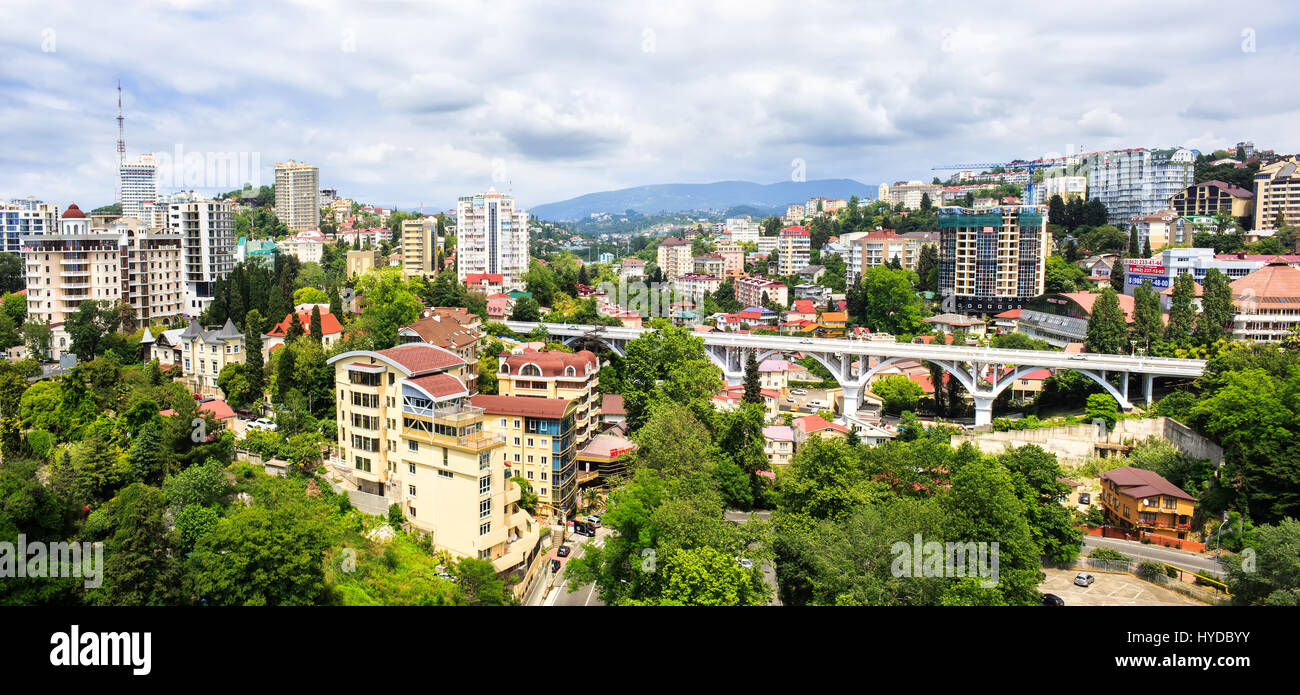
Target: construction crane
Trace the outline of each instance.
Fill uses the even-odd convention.
[[[1024,204],[1029,205],[1033,204],[1034,175],[1037,170],[1061,167],[1067,163],[1068,157],[1044,159],[1026,162],[980,163],[937,166],[932,167],[932,170],[986,170],[996,168],[1000,168],[1008,170],[1015,169],[1023,169],[1028,171],[1029,176],[1025,189]]]

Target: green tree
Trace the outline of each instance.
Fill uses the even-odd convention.
[[[357,294],[365,297],[365,307],[360,316],[359,321],[361,332],[368,337],[371,349],[386,349],[396,344],[397,333],[400,328],[417,320],[423,307],[419,297],[423,282],[418,279],[407,280],[402,276],[400,268],[388,267],[367,272],[358,279],[356,288]]]
[[[1255,529],[1253,567],[1246,563],[1242,556],[1229,556],[1226,561],[1229,586],[1235,603],[1245,605],[1300,606],[1300,522],[1293,518],[1284,518],[1275,525],[1262,525]]]
[[[924,393],[923,387],[905,376],[897,375],[892,375],[877,379],[871,386],[871,391],[882,399],[883,407],[887,413],[896,414],[915,409]]]
[[[312,310],[310,322],[310,338],[318,344],[321,344],[323,340],[322,318],[320,313],[319,306],[314,306]]]
[[[1174,281],[1172,288],[1168,322],[1165,331],[1165,339],[1171,343],[1180,344],[1186,344],[1193,331],[1195,316],[1195,310],[1193,304],[1195,284],[1190,274],[1185,273],[1177,276]]]
[[[1086,414],[1090,421],[1103,420],[1108,428],[1113,428],[1118,419],[1118,407],[1114,399],[1107,394],[1093,394],[1087,397],[1086,406]]]
[[[759,368],[754,351],[749,351],[745,365],[744,388],[743,402],[762,405],[763,401],[761,390],[761,386]]]
[[[1206,273],[1203,283],[1202,311],[1197,320],[1195,336],[1196,341],[1203,345],[1209,345],[1221,339],[1230,338],[1232,321],[1235,313],[1232,290],[1227,277],[1217,269],[1211,267]]]
[[[246,382],[250,400],[256,401],[263,397],[266,382],[263,363],[261,327],[264,320],[258,310],[253,309],[246,314],[244,326],[245,346],[245,360],[242,373]]]
[[[1086,348],[1088,352],[1107,354],[1126,354],[1129,350],[1128,331],[1125,316],[1119,304],[1116,292],[1113,288],[1106,288],[1095,302],[1088,323]]]
[[[149,421],[141,430],[132,443],[128,459],[128,463],[131,477],[134,481],[152,485],[161,484],[164,474],[164,459],[161,449],[162,444],[158,424]]]
[[[114,532],[105,547],[105,591],[96,595],[96,601],[110,605],[173,605],[181,599],[179,592],[181,573],[178,561],[170,551],[164,519],[165,504],[160,490],[135,482],[120,492],[109,508]]]
[[[770,591],[756,567],[745,569],[732,557],[712,547],[703,547],[674,551],[664,561],[664,586],[661,601],[672,605],[695,606],[753,606],[766,605],[770,599]]]
[[[856,322],[875,332],[886,332],[896,335],[914,335],[921,327],[923,302],[914,292],[915,275],[912,271],[892,269],[886,266],[875,266],[864,271],[858,287],[856,306],[851,304],[848,308],[851,315]]]
[[[1110,281],[1110,287],[1118,294],[1124,293],[1126,282],[1126,268],[1123,258],[1116,258],[1111,270]]]
[[[624,384],[624,402],[630,428],[635,431],[647,419],[652,402],[668,402],[683,406],[699,405],[696,412],[708,412],[713,409],[709,401],[722,383],[721,372],[705,355],[702,339],[686,328],[668,326],[661,323],[657,325],[657,329],[629,342],[626,348]]]
[[[1154,290],[1149,279],[1134,290],[1134,317],[1133,324],[1135,336],[1139,344],[1149,353],[1155,343],[1162,339],[1164,327],[1162,319],[1162,310],[1159,296]]]
[[[213,605],[274,606],[279,605],[313,605],[321,602],[325,595],[324,555],[333,535],[317,512],[304,505],[272,508],[260,506],[244,508],[223,519],[208,533],[201,537],[191,558],[190,592]]]

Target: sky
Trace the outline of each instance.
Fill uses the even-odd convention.
[[[429,212],[454,208],[456,197],[494,189],[512,192],[524,208],[592,192],[649,184],[849,178],[868,184],[946,176],[930,167],[1116,148],[1185,146],[1210,151],[1246,139],[1279,152],[1298,152],[1300,13],[1291,2],[1000,2],[985,6],[964,0],[880,2],[719,2],[495,1],[237,2],[194,0],[61,3],[8,0],[0,11],[0,134],[0,199],[29,197],[88,209],[112,202],[116,191],[117,83],[122,86],[128,159],[144,152],[193,153],[185,165],[165,169],[161,192],[192,188],[207,193],[272,182],[274,162],[291,159],[319,166],[321,184],[357,201]],[[234,172],[220,168],[230,154],[248,163]]]

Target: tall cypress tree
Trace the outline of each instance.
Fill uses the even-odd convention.
[[[286,345],[291,343],[304,335],[303,327],[296,313],[290,312],[287,317],[288,323],[285,340]]]
[[[1127,326],[1124,314],[1119,305],[1116,292],[1111,288],[1106,288],[1094,303],[1088,324],[1086,348],[1088,352],[1108,354],[1122,354],[1129,351]]]
[[[254,400],[260,400],[264,397],[265,383],[261,332],[262,318],[259,310],[253,309],[247,313],[244,326],[245,342],[245,358],[244,373]]]
[[[1129,249],[1128,253],[1130,258],[1137,258],[1140,250],[1138,235],[1135,223],[1130,227],[1129,245]]]
[[[1111,288],[1118,294],[1124,292],[1126,281],[1126,268],[1122,258],[1116,258],[1111,270],[1110,283]]]
[[[761,384],[760,379],[759,368],[754,351],[749,351],[745,367],[744,388],[743,403],[762,404]]]
[[[1151,281],[1147,280],[1140,286],[1135,289],[1134,330],[1139,343],[1149,352],[1153,344],[1162,337],[1163,330],[1162,317],[1162,311],[1159,295],[1154,291]]]
[[[1166,340],[1180,344],[1186,344],[1194,329],[1195,310],[1193,306],[1194,292],[1194,281],[1190,274],[1184,273],[1179,275],[1174,281],[1171,297],[1171,304],[1169,312],[1169,320],[1165,331]]]
[[[293,351],[287,343],[282,349],[277,361],[276,372],[276,398],[281,404],[285,401],[294,384],[295,359]]]
[[[1227,277],[1217,269],[1212,268],[1206,271],[1203,287],[1202,312],[1198,318],[1195,335],[1198,342],[1204,345],[1209,345],[1220,339],[1230,337],[1230,326],[1234,315],[1233,294]]]
[[[318,344],[322,343],[323,339],[323,334],[322,321],[319,306],[313,306],[310,322],[310,337]]]

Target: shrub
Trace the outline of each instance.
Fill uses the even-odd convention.
[[[1103,547],[1093,549],[1087,556],[1092,559],[1111,561],[1120,561],[1131,562],[1132,558],[1111,548]]]
[[[1165,574],[1163,566],[1155,562],[1149,561],[1143,561],[1138,568],[1138,575],[1143,579],[1149,581],[1154,581]]]

